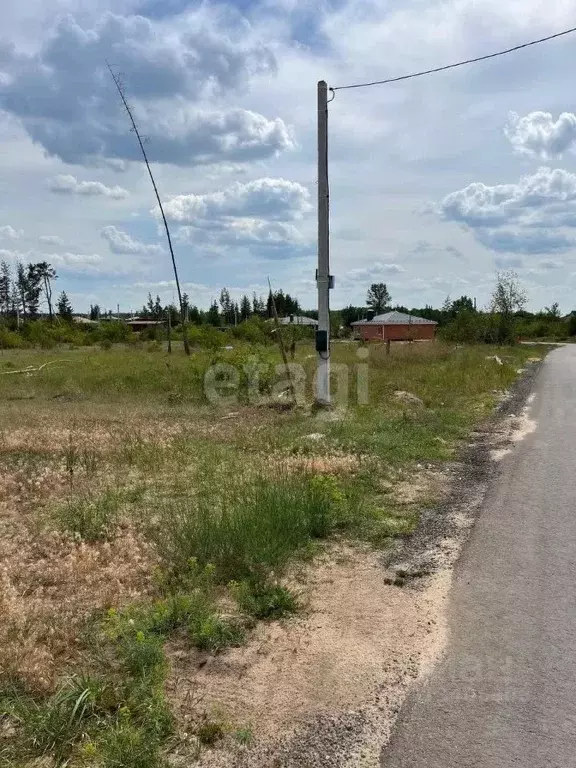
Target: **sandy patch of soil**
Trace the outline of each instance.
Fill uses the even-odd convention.
[[[497,444],[491,451],[491,458],[495,461],[500,461],[506,456],[512,452],[513,445],[522,441],[536,430],[537,426],[537,422],[532,415],[532,408],[535,398],[535,394],[531,394],[518,414],[511,413],[502,423]]]
[[[371,755],[375,758],[412,680],[433,660],[443,645],[442,606],[449,586],[444,577],[432,576],[424,589],[401,588],[384,582],[391,575],[382,564],[381,555],[371,550],[348,547],[337,551],[310,572],[305,589],[307,608],[303,616],[259,627],[249,644],[207,661],[200,654],[176,647],[171,652],[173,669],[168,692],[184,734],[205,714],[237,728],[250,728],[255,738],[249,748],[236,745],[230,736],[220,748],[202,751],[199,764],[208,768],[229,768],[233,766],[342,765],[332,753],[330,762],[312,761],[316,747],[305,734],[314,722],[328,718],[322,733],[339,742],[338,752],[342,755],[342,733],[369,748],[359,736],[359,721],[350,725],[349,719],[362,721],[361,731],[369,732],[368,724],[378,725]],[[173,765],[184,765],[196,746],[194,737],[179,745],[172,757]],[[299,742],[308,742],[306,762],[298,762]],[[199,700],[197,707],[190,709],[190,702]]]
[[[444,472],[436,469],[424,468],[419,468],[406,478],[391,485],[391,497],[397,502],[401,504],[420,504],[425,500],[433,500],[437,501],[446,495],[449,482],[449,476]]]

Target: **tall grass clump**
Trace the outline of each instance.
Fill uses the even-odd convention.
[[[327,536],[334,525],[333,500],[324,483],[316,482],[317,478],[302,474],[291,475],[272,470],[268,475],[261,474],[240,482],[234,478],[204,485],[195,497],[166,503],[160,510],[159,521],[154,533],[160,552],[172,573],[184,573],[190,560],[195,557],[201,565],[212,564],[216,579],[223,583],[232,580],[261,580],[271,572],[280,571],[294,553],[314,540]]]

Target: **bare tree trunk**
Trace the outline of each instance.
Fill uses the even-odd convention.
[[[294,400],[295,401],[296,394],[291,374],[286,351],[282,335],[274,297],[269,278],[268,280],[272,309],[279,346],[284,364],[287,377],[289,384],[290,393]]]
[[[46,275],[44,275],[44,283],[46,298],[48,306],[49,319],[51,323],[53,319],[52,294],[50,282]]]
[[[138,141],[155,194],[161,214],[165,230],[172,262],[179,301],[182,329],[184,349],[186,354],[190,356],[190,348],[187,333],[187,324],[182,299],[179,277],[169,228],[155,180],[149,163],[142,139],[126,97],[120,79],[114,72],[108,62],[106,63],[129,118]]]

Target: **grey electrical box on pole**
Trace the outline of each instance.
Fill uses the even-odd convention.
[[[319,81],[318,86],[318,266],[316,276],[318,295],[318,329],[316,335],[316,350],[318,355],[316,389],[316,404],[323,406],[331,405],[330,388],[330,335],[329,292],[331,285],[329,262],[329,196],[328,173],[328,89],[326,81]]]

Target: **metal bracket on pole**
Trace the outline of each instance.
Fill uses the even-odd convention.
[[[331,406],[330,388],[330,334],[329,291],[333,284],[333,279],[330,275],[329,254],[329,194],[328,171],[328,89],[326,81],[319,81],[317,94],[318,98],[318,266],[316,276],[318,295],[318,328],[316,336],[316,349],[318,353],[316,387],[316,404],[320,406]]]

